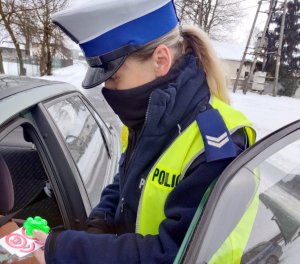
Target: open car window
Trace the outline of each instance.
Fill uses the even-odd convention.
[[[12,183],[13,202],[12,207],[8,213],[18,212],[13,219],[18,225],[22,226],[24,220],[37,215],[40,216],[48,221],[49,226],[53,227],[63,225],[64,223],[62,214],[52,187],[49,171],[45,167],[45,160],[41,159],[42,154],[36,143],[38,141],[37,134],[34,127],[30,124],[23,121],[12,125],[7,128],[8,133],[0,134],[0,154],[2,161],[7,167],[7,171],[1,171],[1,177],[11,179]],[[1,193],[1,197],[5,199],[6,193]],[[35,137],[32,136],[34,132]]]
[[[190,229],[193,237],[183,245],[188,249],[184,252],[180,252],[180,262],[187,263],[298,263],[300,256],[300,162],[300,120],[291,125],[282,129],[266,138],[244,153],[231,164],[221,176],[210,197],[201,218],[196,221],[194,229]]]

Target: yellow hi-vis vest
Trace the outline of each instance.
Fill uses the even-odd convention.
[[[148,175],[140,198],[136,224],[136,233],[143,235],[155,235],[159,233],[159,225],[166,217],[164,212],[164,208],[166,200],[171,191],[175,188],[179,181],[183,179],[186,172],[191,164],[198,156],[204,152],[204,142],[201,134],[199,131],[199,126],[195,120],[189,127],[184,130],[161,156],[153,167]],[[217,98],[212,96],[210,103],[213,108],[217,110],[222,117],[228,131],[231,135],[240,128],[245,128],[250,145],[254,144],[256,136],[255,132],[251,127],[251,122],[240,112],[234,109]]]

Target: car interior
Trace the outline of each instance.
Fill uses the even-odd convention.
[[[64,225],[59,208],[51,187],[47,174],[37,149],[31,138],[27,135],[25,130],[21,127],[17,127],[3,139],[0,142],[0,215],[12,218],[7,226],[11,232],[11,228],[21,227],[24,221],[29,217],[39,216],[47,220],[50,227]],[[0,238],[7,233],[5,226],[0,224]],[[0,221],[1,224],[1,216]]]

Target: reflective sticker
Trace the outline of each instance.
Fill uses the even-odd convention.
[[[203,112],[199,114],[196,118],[196,120],[203,138],[204,143],[205,147],[205,154],[207,162],[209,162],[228,158],[232,158],[237,156],[235,145],[232,140],[231,136],[218,110],[212,109]]]

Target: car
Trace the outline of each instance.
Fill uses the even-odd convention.
[[[236,158],[224,171],[219,177],[205,204],[201,202],[178,253],[174,263],[197,263],[201,264],[210,263],[264,263],[268,264],[281,263],[286,264],[299,263],[300,255],[300,240],[299,236],[300,218],[300,119],[272,133],[259,141]],[[224,253],[224,258],[227,262],[213,261],[220,252]],[[220,251],[225,242],[229,242],[230,246],[227,251]],[[237,254],[240,250],[241,254]]]
[[[74,87],[66,83],[27,79],[13,79],[0,77],[0,154],[7,164],[13,180],[15,197],[15,205],[12,211],[18,210],[15,219],[24,219],[28,216],[40,215],[48,220],[51,227],[63,224],[66,228],[80,230],[85,228],[85,221],[91,210],[97,203],[102,189],[112,180],[120,154],[120,145],[118,133],[103,121],[89,101]],[[239,155],[222,173],[208,195],[201,201],[180,248],[174,263],[261,263],[298,263],[300,255],[300,240],[299,236],[300,216],[300,119],[272,133]],[[244,243],[231,240],[232,246],[226,253],[228,262],[214,262],[213,258],[231,234],[240,235]],[[252,211],[250,221],[245,225],[247,233],[239,232],[239,227],[255,201],[256,205]],[[235,257],[236,250],[242,253]]]
[[[19,219],[25,219],[29,216],[40,216],[46,219],[51,227],[62,225],[68,228],[77,229],[84,229],[86,220],[93,207],[97,205],[100,199],[100,195],[103,188],[112,181],[118,166],[118,162],[121,152],[121,146],[119,136],[116,130],[104,121],[86,97],[76,88],[70,84],[23,77],[15,77],[3,75],[0,78],[0,158],[7,164],[9,176],[0,175],[2,177],[12,177],[14,193],[14,204],[11,212],[20,211],[13,217]],[[2,212],[0,207],[0,215],[8,212]]]

